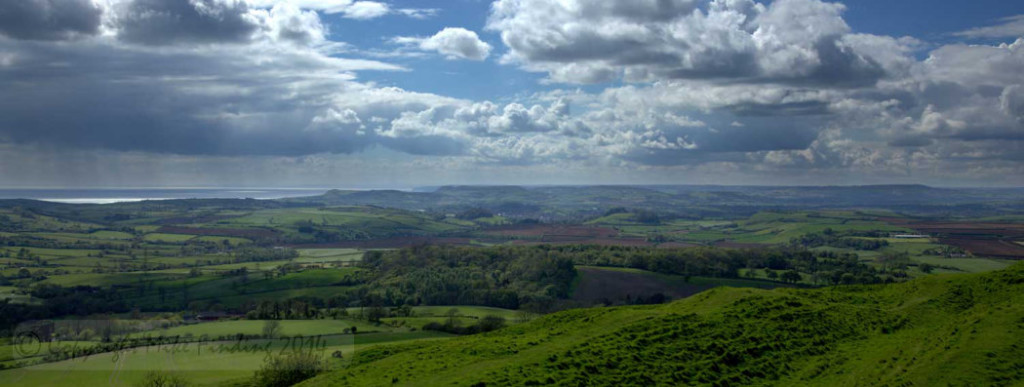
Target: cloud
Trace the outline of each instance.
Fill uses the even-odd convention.
[[[440,10],[433,8],[393,8],[387,2],[371,1],[337,0],[248,0],[249,5],[259,8],[270,8],[279,4],[286,4],[303,9],[320,11],[329,14],[336,14],[345,18],[363,20],[373,19],[389,15],[401,15],[418,19],[423,19],[435,16]]]
[[[888,74],[883,62],[894,62],[892,51],[866,49],[873,45],[897,46],[900,41],[882,37],[872,40],[864,36],[848,37],[850,29],[841,16],[844,5],[813,0],[779,0],[766,5],[748,0],[714,0],[701,9],[697,1],[643,1],[623,3],[580,0],[557,2],[538,0],[498,0],[493,6],[486,29],[499,32],[509,52],[503,59],[508,63],[517,63],[527,70],[547,72],[552,81],[575,83],[606,82],[619,77],[629,82],[646,82],[671,79],[726,79],[762,82],[802,83],[848,87],[870,85]]]
[[[352,153],[378,142],[372,128],[364,128],[363,117],[397,117],[402,111],[419,110],[452,100],[439,96],[407,92],[400,89],[371,87],[354,81],[353,70],[398,70],[402,67],[372,61],[328,57],[311,48],[268,39],[217,47],[169,46],[154,50],[147,46],[125,45],[114,39],[98,38],[71,45],[42,45],[0,42],[0,50],[15,53],[12,63],[0,69],[0,138],[16,144],[35,144],[74,149],[96,149],[194,155],[267,155],[298,156],[319,153]]]
[[[303,44],[309,44],[324,41],[328,30],[323,24],[315,11],[304,11],[293,5],[286,3],[276,4],[269,12],[264,12],[261,17],[264,28],[270,36],[277,39],[291,41]]]
[[[305,11],[290,2],[278,2],[267,8],[258,8],[243,0],[134,0],[115,4],[111,26],[118,39],[126,42],[154,46],[171,45],[222,44],[244,44],[263,39],[287,41],[302,44],[312,44],[324,41],[327,30],[316,12],[311,10]]]
[[[433,17],[440,13],[440,9],[434,8],[402,8],[398,9],[395,9],[394,12],[411,18],[418,19],[425,19]]]
[[[304,10],[289,2],[278,2],[267,8],[256,7],[243,0],[134,0],[114,4],[110,30],[117,38],[128,43],[156,46],[177,45],[181,46],[211,44],[248,44],[259,40],[284,41],[302,44],[318,44],[324,42],[327,30],[316,11]]]
[[[0,34],[16,39],[33,40],[65,40],[83,36],[89,36],[99,33],[103,9],[90,0],[13,0],[0,3]]]
[[[425,51],[435,51],[450,59],[464,59],[480,61],[486,59],[492,49],[490,45],[480,40],[476,33],[463,28],[451,27],[446,27],[434,35],[426,38],[414,37],[399,37],[392,39],[396,43],[413,46]]]
[[[378,171],[380,165],[400,165],[408,170],[378,173],[405,177],[443,171],[554,180],[576,172],[598,179],[677,176],[745,176],[737,184],[780,175],[813,183],[850,176],[899,179],[914,175],[937,179],[1024,174],[1024,39],[999,45],[929,45],[912,38],[856,33],[842,18],[843,5],[813,0],[780,0],[762,3],[746,0],[683,1],[641,0],[628,2],[503,0],[494,3],[487,28],[499,33],[507,51],[500,60],[547,76],[541,92],[474,101],[384,86],[359,79],[367,71],[414,71],[418,69],[364,58],[393,58],[373,50],[330,40],[323,15],[381,17],[385,14],[423,17],[435,14],[348,0],[138,0],[98,2],[23,2],[61,15],[54,7],[99,4],[95,29],[54,17],[22,17],[32,25],[0,24],[0,176],[27,176],[2,168],[18,160],[50,172],[48,157],[73,168],[94,153],[99,169],[126,162],[147,165],[147,171],[123,171],[151,176],[164,159],[176,166],[179,177],[202,168],[285,177],[299,170],[317,170],[321,179],[356,168]],[[401,55],[441,55],[450,59],[486,60],[494,48],[467,29],[446,27],[433,36],[393,38]],[[611,86],[562,89],[555,84],[618,82]]]
[[[363,19],[361,20],[377,18],[386,15],[391,12],[390,8],[387,4],[373,1],[356,1],[339,12],[342,13],[344,17],[354,19]]]
[[[246,1],[236,0],[134,0],[121,6],[116,21],[118,29],[118,38],[128,42],[152,45],[158,45],[180,43],[205,43],[244,42],[250,40],[260,26],[258,21],[249,13],[250,9]]]
[[[978,27],[954,33],[953,35],[968,38],[1015,38],[1024,36],[1024,15],[1017,15],[998,19],[1002,23],[992,26]]]

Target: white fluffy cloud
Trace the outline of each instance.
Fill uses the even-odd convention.
[[[893,51],[870,49],[877,46],[900,47],[899,40],[883,37],[850,36],[850,29],[841,16],[844,5],[813,0],[777,0],[768,5],[748,0],[714,0],[701,9],[698,2],[681,0],[670,1],[607,2],[584,0],[553,2],[538,0],[498,0],[486,28],[498,32],[510,50],[504,59],[530,70],[547,72],[552,81],[576,83],[606,82],[618,78],[640,82],[668,79],[736,79],[845,86],[871,84],[888,74],[885,64],[894,63]]]
[[[356,1],[340,12],[346,17],[354,19],[371,19],[383,16],[390,13],[390,8],[387,4],[373,1]]]
[[[489,44],[483,42],[475,32],[455,27],[446,27],[434,35],[426,38],[414,37],[398,37],[393,39],[395,43],[414,46],[421,50],[428,51],[435,51],[450,59],[484,60],[488,57],[492,48]]]

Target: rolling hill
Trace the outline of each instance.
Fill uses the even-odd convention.
[[[565,311],[491,333],[436,342],[376,348],[357,354],[350,366],[305,382],[304,386],[353,385],[695,385],[1020,385],[1024,378],[1024,263],[1003,270],[979,274],[937,275],[899,284],[808,289],[753,289],[717,288],[674,303],[651,306],[596,308]]]

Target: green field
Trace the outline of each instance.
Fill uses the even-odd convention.
[[[210,236],[200,236],[195,240],[206,242],[220,243],[224,243],[225,241],[231,245],[241,245],[248,244],[252,243],[252,240],[244,238],[234,237]]]
[[[739,243],[782,244],[804,234],[821,232],[829,228],[837,232],[860,231],[910,232],[905,228],[891,225],[864,214],[847,211],[797,211],[793,212],[760,212],[745,219],[737,220],[670,220],[655,224],[647,224],[635,221],[632,213],[622,213],[605,216],[586,222],[589,224],[613,227],[628,236],[641,237],[658,234],[675,241],[698,243],[706,243],[718,241],[727,241]]]
[[[524,318],[523,312],[519,311],[498,308],[479,306],[418,306],[411,308],[415,316],[428,317],[432,316],[436,317],[445,316],[453,308],[458,316],[468,317],[476,319],[488,316],[495,316],[504,318],[510,322],[519,319]],[[527,319],[531,316],[525,316]]]
[[[145,307],[151,307],[180,305],[181,299],[187,295],[189,302],[205,302],[213,304],[220,304],[225,307],[237,307],[246,302],[264,300],[287,299],[299,297],[308,297],[329,298],[346,293],[351,288],[336,284],[358,274],[359,268],[336,268],[334,269],[309,269],[267,279],[259,272],[253,272],[244,277],[235,276],[205,275],[188,279],[173,273],[150,274],[158,277],[145,279],[153,282],[151,288],[165,288],[163,295],[151,290],[140,295],[130,294],[133,304]],[[122,282],[131,283],[131,278],[121,277]]]
[[[0,286],[0,303],[4,300],[9,300],[14,303],[25,303],[32,302],[32,296],[25,294],[21,294],[17,292],[17,288],[9,286]]]
[[[180,234],[154,233],[150,233],[143,236],[143,240],[147,241],[156,242],[167,242],[169,243],[182,242],[190,240],[196,238],[196,235]]]
[[[102,286],[127,285],[136,284],[142,281],[156,281],[179,277],[176,275],[164,273],[129,272],[125,273],[89,273],[58,275],[51,276],[42,282],[46,283],[64,286],[77,286],[81,285],[96,286]]]
[[[298,249],[299,257],[295,262],[310,263],[322,263],[345,262],[355,262],[360,260],[363,254],[363,250],[343,248],[317,248],[313,249]]]
[[[179,326],[165,329],[141,332],[133,334],[133,337],[158,336],[190,336],[196,338],[206,335],[212,339],[222,336],[231,336],[239,334],[250,335],[261,335],[265,321],[257,320],[234,320],[228,321],[206,322]],[[357,327],[359,332],[370,332],[391,331],[363,321],[341,320],[281,320],[281,335],[291,336],[298,335],[340,335],[345,328]]]
[[[275,227],[281,229],[290,235],[298,235],[297,227],[304,225],[351,230],[358,229],[362,235],[386,236],[395,235],[432,233],[458,230],[466,227],[464,225],[437,221],[412,212],[378,208],[352,207],[334,207],[332,208],[301,208],[275,209],[255,211],[249,214],[216,223],[216,226],[245,227]]]
[[[228,382],[234,383],[247,381],[263,363],[268,354],[288,354],[300,341],[289,339],[253,340],[240,347],[234,341],[194,343],[135,348],[116,353],[110,353],[10,370],[0,371],[0,386],[90,386],[95,385],[128,386],[136,385],[146,373],[153,371],[175,372],[190,382],[199,385],[217,385]],[[388,332],[352,335],[327,335],[316,339],[319,345],[313,353],[319,354],[328,359],[330,368],[344,369],[355,354],[382,344],[427,342],[449,336],[441,333],[425,331],[412,332]],[[335,351],[342,352],[344,359],[334,359],[329,355]]]

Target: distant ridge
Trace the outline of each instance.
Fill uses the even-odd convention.
[[[268,208],[286,206],[374,206],[418,211],[457,212],[470,208],[482,208],[516,217],[553,219],[598,215],[611,208],[620,207],[642,209],[688,217],[727,216],[747,216],[761,210],[836,209],[879,209],[899,212],[907,215],[976,217],[1024,213],[1024,189],[937,188],[919,184],[894,184],[888,185],[820,186],[712,186],[690,185],[498,186],[446,185],[432,191],[414,190],[349,190],[333,189],[317,195],[268,200],[220,199],[180,199],[165,202],[161,205],[215,203],[243,208]],[[20,206],[50,210],[64,208],[50,202],[0,200],[0,207]],[[153,200],[133,205],[157,205]],[[131,203],[114,204],[131,209]]]

